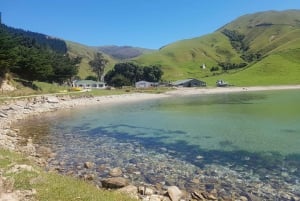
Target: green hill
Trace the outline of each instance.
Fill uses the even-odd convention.
[[[109,46],[102,46],[96,47],[94,48],[108,55],[117,60],[126,60],[134,58],[146,53],[153,52],[154,50],[142,48],[137,47],[125,46],[118,46],[113,45]]]
[[[285,11],[271,11],[245,15],[222,27],[213,33],[200,37],[176,42],[163,47],[158,51],[139,57],[133,60],[142,64],[160,64],[165,72],[164,79],[169,80],[183,79],[189,77],[199,78],[208,81],[209,84],[213,84],[218,79],[225,79],[236,85],[259,85],[282,84],[300,84],[300,57],[300,10],[289,10]],[[220,63],[239,64],[245,63],[246,67],[225,71],[221,69]],[[220,70],[211,72],[210,68],[218,66]],[[201,68],[204,63],[207,69]]]
[[[209,85],[214,85],[217,79],[223,79],[235,85],[243,86],[258,85],[300,84],[300,61],[299,57],[300,53],[300,10],[288,10],[286,11],[270,11],[244,15],[220,28],[213,33],[195,38],[178,41],[165,46],[156,51],[141,51],[141,49],[133,49],[128,46],[121,47],[113,46],[108,46],[100,48],[90,47],[68,41],[67,44],[69,54],[83,57],[78,75],[82,78],[93,74],[88,64],[97,50],[101,50],[110,61],[107,70],[111,69],[115,64],[125,58],[143,65],[147,65],[160,64],[164,72],[163,79],[169,81],[193,77],[207,81]],[[222,64],[235,68],[230,70],[222,68]],[[140,55],[140,56],[132,58],[133,56]],[[213,72],[210,70],[216,68]]]
[[[94,59],[94,56],[97,51],[95,48],[90,48],[92,47],[87,46],[77,43],[69,41],[66,41],[67,45],[68,53],[72,56],[80,56],[82,59],[79,68],[78,76],[82,79],[84,79],[88,76],[91,75],[95,76],[95,74],[93,73],[91,68],[89,64],[88,65],[89,61],[90,61]],[[108,59],[109,61],[106,71],[112,68],[117,62],[117,61],[112,58],[104,53],[103,52],[104,57]]]
[[[225,62],[229,61],[242,62],[242,59],[240,59],[239,55],[232,47],[230,43],[224,35],[218,32],[212,34],[196,38],[184,40],[168,45],[162,48],[158,51],[154,53],[141,56],[134,60],[139,63],[148,64],[160,64],[165,72],[164,79],[170,80],[183,79],[189,77],[195,77],[199,78],[211,75],[209,68],[201,69],[203,64],[208,67],[215,66],[219,62]]]

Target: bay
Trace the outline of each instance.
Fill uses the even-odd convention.
[[[287,186],[289,193],[299,194],[299,189],[294,187],[299,185],[300,168],[300,90],[285,90],[281,91],[249,92],[205,95],[181,96],[135,103],[119,104],[104,106],[99,105],[57,112],[45,115],[41,118],[31,118],[19,123],[22,135],[32,137],[35,143],[50,147],[58,154],[52,165],[57,164],[59,160],[64,162],[66,169],[75,169],[86,161],[92,161],[105,169],[96,172],[99,178],[103,178],[108,175],[109,169],[115,167],[122,167],[125,174],[134,182],[161,183],[178,185],[183,188],[192,188],[191,180],[196,178],[201,179],[205,184],[205,178],[215,175],[219,178],[231,174],[232,189],[238,189],[238,178],[250,183],[272,184],[272,180],[279,182]],[[278,189],[273,186],[274,197]]]

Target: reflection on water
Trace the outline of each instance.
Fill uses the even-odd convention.
[[[241,189],[261,183],[271,189],[265,189],[276,194],[279,188],[297,194],[299,187],[300,167],[300,123],[299,91],[274,91],[272,92],[264,92],[233,94],[224,94],[184,97],[139,103],[110,106],[104,108],[100,106],[59,113],[48,114],[43,118],[29,119],[22,123],[22,133],[32,137],[36,143],[50,146],[57,153],[57,157],[53,164],[63,161],[68,170],[74,169],[87,160],[94,161],[98,167],[107,167],[97,171],[97,175],[101,178],[107,176],[109,167],[121,167],[133,182],[147,182],[152,183],[165,182],[187,188],[193,188],[192,180],[198,177],[203,181],[212,177],[220,178],[227,183],[232,183],[230,189]],[[240,180],[244,181],[245,185],[238,184]],[[220,181],[219,188],[225,188]]]

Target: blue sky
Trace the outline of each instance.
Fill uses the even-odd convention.
[[[300,0],[105,0],[7,0],[0,0],[0,12],[2,12],[2,22],[6,25],[27,30],[42,33],[91,46],[110,45],[126,45],[156,49],[168,44],[179,40],[201,36],[212,32],[240,16],[261,11],[295,9],[300,9]]]

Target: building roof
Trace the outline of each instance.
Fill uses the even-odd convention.
[[[91,80],[79,80],[75,81],[75,84],[80,85],[87,85],[100,84],[104,84],[104,82],[99,82]]]
[[[153,82],[144,81],[146,80],[142,80],[140,81],[135,82],[138,83],[151,83]]]
[[[170,83],[173,85],[182,85],[183,84],[191,81],[194,80],[201,82],[204,82],[196,79],[190,78],[191,79],[180,80]]]

